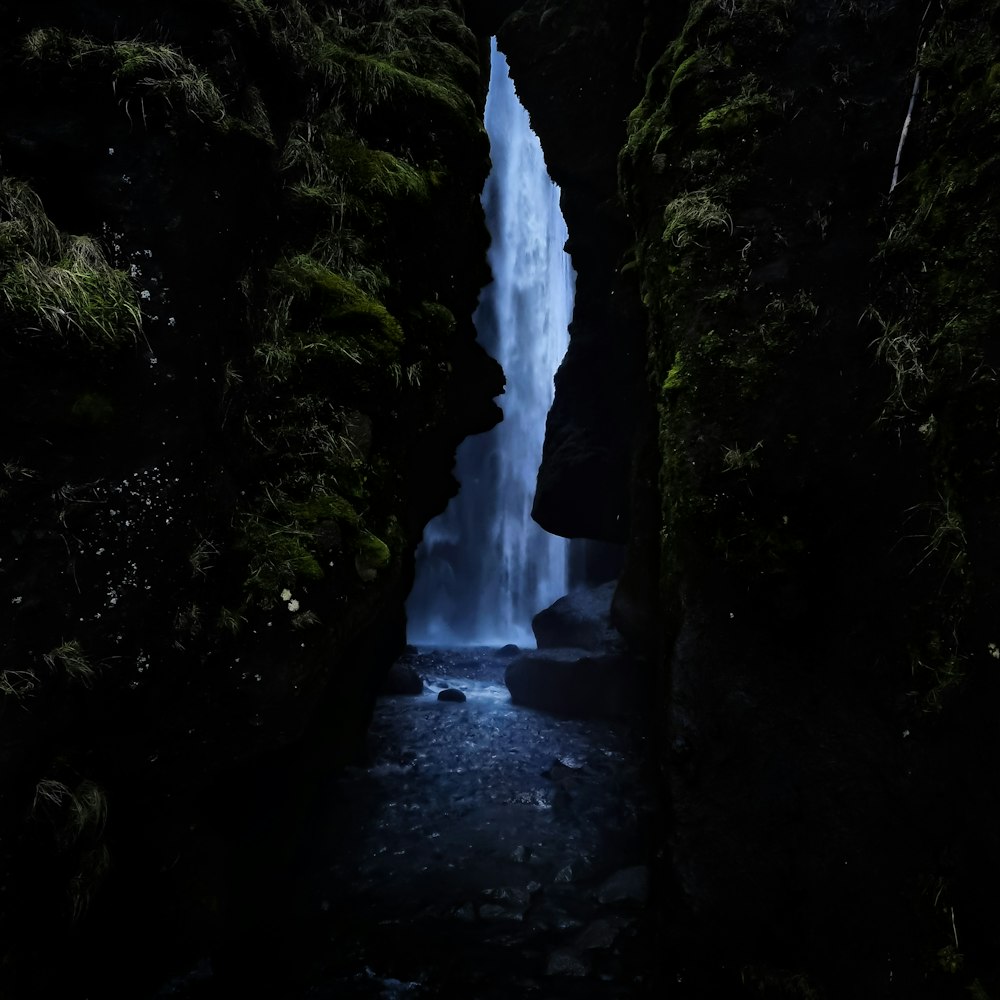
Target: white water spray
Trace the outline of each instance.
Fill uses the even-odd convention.
[[[568,235],[559,207],[559,191],[547,174],[539,141],[530,128],[528,115],[517,99],[506,61],[492,41],[491,80],[485,115],[493,165],[482,198],[492,239],[489,258],[495,281],[484,289],[474,319],[480,343],[503,365],[508,385],[500,401],[505,417],[494,431],[466,439],[457,453],[456,474],[462,489],[443,514],[428,525],[417,553],[417,580],[407,605],[410,642],[429,645],[502,644],[534,645],[530,624],[532,616],[567,592],[568,540],[544,532],[530,517],[544,433],[545,418],[553,399],[553,374],[566,351],[576,278],[563,248]]]

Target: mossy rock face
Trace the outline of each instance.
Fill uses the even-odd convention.
[[[360,578],[366,582],[371,582],[376,578],[378,571],[387,567],[391,560],[391,554],[387,545],[380,539],[368,532],[363,532],[358,540],[357,551],[355,558],[355,567]]]
[[[986,801],[951,780],[998,766],[985,718],[1000,694],[991,638],[998,536],[996,299],[997,209],[996,5],[948,4],[912,11],[891,5],[698,2],[651,26],[643,65],[648,88],[630,115],[620,160],[621,186],[637,237],[633,266],[649,318],[649,385],[656,404],[659,559],[634,548],[632,558],[658,573],[664,725],[679,752],[664,755],[677,822],[676,869],[699,910],[735,927],[740,953],[771,957],[747,963],[743,980],[774,996],[877,990],[878,964],[856,956],[862,938],[919,956],[894,971],[914,991],[990,991],[996,964],[987,947],[970,946],[957,962],[942,919],[956,886],[936,868],[937,850],[958,852],[971,878],[961,880],[972,924],[997,928],[990,900],[973,884],[987,871],[996,878],[995,837],[973,848],[959,831],[985,822]],[[884,915],[844,929],[853,891],[866,892]],[[815,914],[797,893],[802,878],[823,889],[825,915]],[[733,919],[738,898],[785,900],[765,916],[757,905]],[[840,780],[851,782],[851,807],[821,790]],[[801,804],[800,813],[768,798],[780,784]],[[831,879],[826,861],[839,853],[858,860]],[[768,931],[750,944],[744,930],[758,920]],[[915,888],[924,883],[943,888],[939,901]],[[905,742],[933,734],[934,751]],[[893,807],[885,804],[886,787],[901,789]],[[828,757],[812,752],[818,744],[840,748]]]
[[[86,920],[111,856],[117,896],[92,910],[134,961],[137,984],[157,968],[155,936],[132,935],[124,913],[199,914],[214,928],[231,900],[206,915],[197,908],[196,872],[220,868],[217,846],[228,836],[196,803],[224,800],[237,770],[303,738],[311,726],[330,735],[329,760],[346,755],[359,738],[380,670],[399,648],[413,548],[425,522],[450,496],[453,452],[464,435],[496,422],[497,369],[476,344],[470,317],[484,283],[487,235],[478,198],[489,167],[479,46],[451,2],[330,6],[256,1],[115,3],[0,9],[0,89],[24,96],[0,109],[0,388],[5,426],[0,472],[0,574],[11,597],[0,610],[0,706],[6,726],[0,840],[11,847],[0,861],[0,967],[23,969],[34,994],[60,993],[72,920]],[[31,810],[58,782],[72,792],[85,781],[109,790],[114,820],[70,843],[53,827],[56,808]],[[193,861],[167,886],[154,871],[169,851]]]

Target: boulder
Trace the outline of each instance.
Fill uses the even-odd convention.
[[[446,688],[439,692],[438,697],[439,701],[460,703],[468,700],[464,692],[454,688]]]
[[[626,715],[638,709],[640,688],[638,672],[628,657],[620,653],[595,653],[582,649],[560,648],[529,651],[510,662],[505,672],[505,682],[515,703],[571,717],[612,717]]]
[[[539,650],[563,647],[595,651],[621,650],[623,638],[611,624],[610,611],[616,585],[614,580],[596,587],[578,589],[561,598],[548,608],[535,615],[532,621],[532,627]]]

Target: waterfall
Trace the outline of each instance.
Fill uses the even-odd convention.
[[[494,281],[483,290],[474,318],[479,342],[502,364],[508,383],[502,399],[503,420],[492,432],[467,438],[459,448],[455,467],[461,490],[442,515],[427,525],[417,556],[417,578],[407,606],[410,642],[431,645],[534,645],[529,623],[533,615],[567,592],[568,541],[544,532],[530,517],[547,413],[553,400],[553,375],[566,351],[576,278],[563,247],[568,236],[559,206],[559,192],[547,173],[540,144],[517,97],[506,61],[493,42],[485,122],[491,145],[492,169],[481,197],[492,239],[489,256]]]

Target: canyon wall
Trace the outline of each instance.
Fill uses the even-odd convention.
[[[502,375],[476,346],[469,318],[487,274],[480,192],[489,164],[482,121],[488,36],[496,33],[562,194],[578,288],[569,353],[558,375],[534,515],[549,531],[626,546],[613,615],[647,669],[648,724],[665,801],[656,900],[663,914],[665,966],[709,996],[996,996],[1000,990],[995,907],[998,645],[997,229],[998,7],[959,0],[698,0],[667,5],[606,0],[450,3],[163,2],[0,5],[0,109],[0,384],[6,428],[2,487],[0,969],[25,996],[67,987],[67,955],[108,955],[109,928],[122,960],[149,975],[169,938],[174,956],[253,937],[251,896],[264,903],[310,777],[357,747],[381,673],[403,642],[402,606],[422,525],[447,502],[456,443],[494,423]]]
[[[486,78],[482,47],[454,4],[197,2],[0,4],[0,326],[0,386],[5,428],[0,485],[1,670],[0,965],[25,996],[87,989],[71,954],[105,955],[104,939],[116,939],[122,977],[149,975],[168,941],[178,954],[247,933],[248,914],[267,907],[269,865],[290,848],[304,777],[356,752],[381,674],[405,641],[403,607],[422,526],[455,492],[450,470],[458,441],[497,422],[503,372],[476,344],[470,316],[489,273],[480,192],[490,165],[482,119]]]
[[[681,962],[700,966],[706,989],[782,996],[991,995],[996,988],[995,922],[988,889],[996,878],[993,707],[996,703],[997,394],[995,337],[997,50],[995,5],[699,0],[675,6],[533,3],[495,12],[511,64],[563,195],[581,287],[602,288],[600,309],[580,303],[552,417],[535,516],[569,535],[584,521],[555,499],[577,471],[589,482],[587,533],[608,538],[607,500],[628,483],[628,557],[615,602],[619,625],[648,659],[657,707],[651,714],[668,810],[662,892],[683,914],[671,925]],[[599,423],[615,459],[606,462],[596,433],[574,463],[565,461],[570,434]],[[618,400],[614,420],[600,420],[604,399]],[[633,340],[637,311],[643,315],[644,343]],[[606,158],[620,150],[614,181]]]

